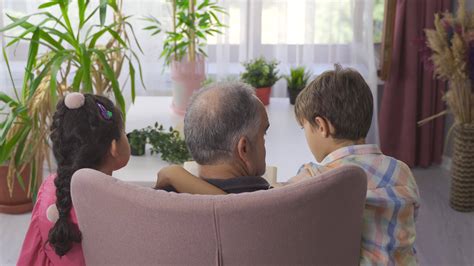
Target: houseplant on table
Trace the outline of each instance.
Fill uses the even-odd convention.
[[[23,30],[19,35],[11,36],[12,40],[4,47],[3,54],[10,76],[13,80],[5,49],[23,40],[29,41],[29,49],[22,86],[18,89],[13,83],[13,96],[0,92],[0,102],[3,109],[0,118],[0,166],[3,170],[0,173],[6,173],[6,177],[0,177],[0,187],[8,187],[0,191],[7,191],[6,196],[3,192],[0,196],[8,199],[4,202],[0,197],[0,205],[8,212],[18,212],[8,198],[14,197],[15,181],[26,191],[25,195],[30,203],[34,199],[41,181],[42,169],[44,160],[49,161],[49,128],[58,99],[69,92],[95,93],[114,97],[117,105],[125,115],[125,104],[118,80],[123,64],[128,64],[131,87],[132,101],[135,96],[135,69],[132,62],[139,62],[136,53],[130,49],[131,42],[129,37],[133,30],[128,18],[121,14],[121,4],[114,0],[102,1],[93,8],[88,0],[77,0],[79,22],[72,24],[70,18],[70,0],[53,0],[39,5],[39,12],[20,18],[7,15],[13,22],[1,29],[2,33],[17,28]],[[114,20],[109,24],[105,24],[107,10],[111,9],[114,13]],[[100,24],[88,26],[96,16],[100,16]],[[45,10],[56,8],[61,15],[55,15]],[[38,23],[28,22],[33,17],[41,18]],[[38,52],[45,49],[43,55]],[[24,203],[25,198],[18,201]],[[21,211],[29,211],[26,207]]]
[[[272,87],[280,77],[278,75],[278,69],[277,71],[278,62],[274,60],[272,61],[267,61],[262,57],[256,59],[248,61],[243,63],[245,70],[241,75],[242,81],[250,85],[256,89],[256,93],[257,97],[261,100],[264,105],[268,105],[270,100],[271,89]]]
[[[290,71],[290,75],[285,75],[284,78],[286,79],[288,92],[289,94],[290,104],[294,105],[295,103],[296,98],[301,91],[305,88],[307,83],[311,77],[311,72],[305,69],[307,68],[303,67],[298,67],[296,68],[291,68]]]
[[[474,211],[474,13],[468,13],[466,9],[465,0],[459,0],[459,9],[455,15],[449,13],[437,14],[435,18],[435,30],[426,30],[428,48],[432,51],[431,59],[434,64],[437,76],[449,82],[449,88],[445,94],[444,99],[448,105],[448,110],[420,122],[422,124],[448,112],[453,114],[455,121],[452,129],[454,133],[454,152],[451,169],[452,174],[450,200],[450,204],[453,209],[460,211]]]
[[[148,142],[151,146],[151,154],[160,154],[162,159],[168,162],[178,164],[182,164],[192,158],[188,150],[185,142],[182,138],[179,132],[172,127],[171,126],[167,132],[162,125],[157,124],[156,122],[154,126],[149,126],[145,129],[147,133],[148,138]]]
[[[193,92],[200,88],[202,83],[205,79],[205,58],[207,55],[203,49],[206,46],[207,36],[217,34],[222,34],[221,29],[226,26],[221,23],[218,17],[218,13],[226,14],[226,12],[214,2],[207,0],[202,1],[199,5],[195,0],[172,0],[172,25],[171,30],[166,31],[166,38],[163,44],[163,50],[160,57],[164,58],[165,64],[171,67],[171,77],[174,82],[173,93],[173,101],[172,106],[174,111],[179,114],[184,114],[188,105]],[[151,16],[145,19],[150,22],[150,26],[143,29],[152,31],[151,35],[156,35],[164,30],[159,20]]]
[[[145,154],[145,147],[147,143],[147,133],[145,130],[141,129],[142,130],[134,130],[131,132],[127,134],[127,136],[129,143],[130,147],[131,155],[137,156],[141,156]]]

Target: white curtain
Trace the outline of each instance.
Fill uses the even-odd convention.
[[[344,66],[354,68],[362,73],[372,90],[375,104],[377,100],[377,81],[373,42],[373,21],[372,16],[373,0],[218,0],[219,5],[223,6],[229,15],[220,15],[221,20],[229,27],[223,28],[224,34],[209,38],[207,68],[208,76],[214,79],[235,79],[243,71],[242,62],[261,56],[279,61],[280,74],[288,74],[290,67],[306,65],[316,75],[333,68],[333,63],[339,63]],[[149,32],[142,30],[148,23],[140,19],[151,14],[161,20],[165,28],[169,26],[171,22],[169,1],[163,0],[124,0],[123,12],[127,15],[134,15],[131,21],[144,52],[141,58],[147,90],[139,89],[137,95],[170,95],[172,86],[168,68],[163,67],[163,60],[159,59],[163,39],[162,35],[150,37]],[[0,0],[1,15],[0,26],[10,22],[5,13],[18,15],[35,12],[37,7],[45,0]],[[14,72],[14,78],[17,84],[21,84],[27,49],[27,43],[17,47],[15,52],[10,50],[9,55]],[[286,82],[282,79],[275,84],[272,94],[273,97],[286,97]],[[10,88],[4,63],[0,63],[0,74],[1,90],[6,91]],[[374,122],[368,137],[369,143],[378,143],[376,110],[374,110]],[[9,41],[2,36],[2,45]]]
[[[373,0],[260,0],[256,1],[246,0],[222,0],[218,2],[228,11],[229,16],[221,16],[226,24],[231,26],[224,30],[224,34],[212,40],[213,44],[208,46],[209,56],[209,74],[222,78],[226,76],[238,75],[243,69],[240,63],[260,56],[270,59],[277,59],[280,63],[279,68],[281,74],[288,74],[291,67],[306,65],[316,75],[333,68],[334,63],[339,63],[345,67],[351,67],[362,73],[373,92],[375,109],[377,101],[377,79],[375,63],[373,39]],[[367,139],[368,143],[378,143],[377,110],[374,110],[373,124]],[[286,82],[282,79],[274,85],[272,97],[287,97]]]

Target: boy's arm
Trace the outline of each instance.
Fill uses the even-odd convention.
[[[178,192],[182,193],[197,194],[216,195],[220,195],[227,194],[226,192],[193,175],[187,171],[183,167],[176,165],[173,165],[162,168],[157,175],[157,181],[155,189],[158,189],[170,186],[174,187]]]

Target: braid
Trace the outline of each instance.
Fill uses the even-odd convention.
[[[57,255],[62,256],[66,254],[72,247],[73,243],[80,243],[82,239],[81,233],[77,225],[71,221],[70,213],[72,206],[72,202],[70,190],[70,186],[72,175],[78,170],[82,168],[97,168],[103,161],[110,147],[111,141],[120,139],[123,124],[120,112],[114,106],[110,100],[104,97],[85,94],[85,105],[78,109],[71,110],[66,107],[63,100],[59,101],[57,106],[57,110],[54,114],[51,129],[51,138],[53,145],[53,152],[58,165],[57,175],[54,181],[56,188],[56,206],[59,214],[59,218],[51,229],[48,235],[48,241],[55,251]],[[105,120],[100,116],[97,106],[97,102],[101,103],[106,108],[113,113],[111,120]]]
[[[70,182],[72,175],[75,171],[71,168],[67,167],[58,167],[57,176],[54,181],[56,188],[56,206],[58,210],[59,217],[54,226],[49,232],[48,239],[57,254],[61,256],[65,255],[72,247],[72,243],[81,243],[82,237],[77,225],[70,221],[70,211],[72,206],[72,202],[70,192]]]

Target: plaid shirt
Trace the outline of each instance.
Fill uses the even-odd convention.
[[[368,180],[367,195],[363,218],[362,247],[360,261],[360,265],[417,265],[416,252],[414,248],[415,234],[415,220],[419,203],[419,194],[417,185],[409,167],[402,162],[388,156],[383,155],[376,145],[357,145],[341,148],[331,153],[319,164],[310,163],[302,166],[295,177],[289,182],[295,182],[324,172],[342,165],[356,165],[365,170]]]

